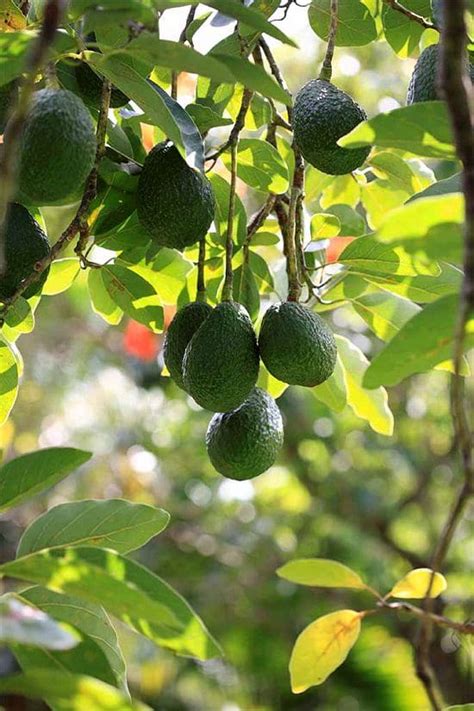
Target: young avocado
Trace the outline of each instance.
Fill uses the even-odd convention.
[[[215,412],[226,412],[234,409],[243,403],[255,385],[258,377],[259,361],[256,337],[248,313],[241,305],[233,302],[222,302],[212,312],[196,332],[187,346],[183,361],[183,376],[185,388],[200,406]]]
[[[33,272],[35,264],[50,253],[50,246],[45,234],[26,208],[19,204],[13,203],[9,205],[5,231],[5,272],[0,277],[0,300],[8,299],[15,293],[21,282]],[[28,287],[22,295],[25,298],[29,298],[40,291],[47,277],[49,270],[49,266],[33,284]]]
[[[90,114],[81,99],[71,92],[63,89],[41,89],[35,93],[22,135],[19,169],[19,189],[22,200],[30,204],[43,206],[57,203],[77,195],[78,190],[82,188],[94,164],[96,149],[96,139],[94,127]]]
[[[305,160],[322,172],[333,175],[349,174],[362,165],[370,153],[370,147],[353,149],[341,148],[336,142],[367,118],[365,112],[350,96],[327,81],[319,79],[308,82],[295,97],[293,116],[294,138]]]
[[[209,457],[215,469],[223,475],[231,479],[242,480],[250,479],[260,475],[274,463],[283,443],[283,422],[278,406],[270,395],[260,388],[255,388],[245,402],[231,412],[215,414],[209,424],[206,436],[206,444]]]
[[[262,360],[269,372],[280,381],[290,384],[312,387],[321,384],[330,377],[334,370],[337,356],[337,348],[333,333],[321,317],[303,305],[293,302],[285,302],[272,305],[266,312],[262,321],[259,339],[259,349]]]
[[[194,334],[212,312],[212,308],[209,304],[202,302],[193,302],[186,305],[177,312],[168,328],[163,346],[164,358],[165,363],[171,376],[180,388],[185,389],[184,385],[182,367],[183,359],[186,348]]]
[[[407,96],[407,105],[423,102],[430,101],[442,100],[443,97],[438,87],[438,77],[440,57],[440,44],[435,44],[429,46],[422,51],[416,63],[409,86]],[[471,76],[471,81],[474,82],[474,65],[470,64],[466,56],[466,64]]]
[[[194,244],[206,235],[214,216],[215,204],[211,185],[205,176],[188,166],[174,145],[164,142],[155,146],[146,157],[139,180],[137,192],[137,209],[140,222],[157,244],[180,250]]]

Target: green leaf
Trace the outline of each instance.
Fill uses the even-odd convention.
[[[291,106],[292,101],[290,95],[284,90],[267,74],[263,68],[244,59],[237,57],[213,52],[212,56],[220,61],[234,76],[234,80],[255,91],[266,97],[276,100],[287,106]]]
[[[268,372],[264,365],[261,363],[258,377],[257,386],[265,390],[275,399],[279,398],[288,388],[288,384],[281,382]]]
[[[240,139],[238,147],[238,155],[237,174],[240,179],[251,187],[264,192],[272,192],[278,194],[284,193],[288,189],[289,179],[287,164],[274,147],[268,143],[258,139]],[[222,158],[229,171],[231,167],[231,156],[227,153]]]
[[[62,592],[105,607],[111,613],[158,644],[174,650],[178,653],[205,659],[218,655],[220,651],[198,616],[194,613],[185,600],[160,578],[145,568],[113,551],[90,547],[72,547],[64,549],[44,550],[2,565],[0,571],[4,575],[43,585],[56,592]]]
[[[226,235],[230,190],[230,185],[222,176],[212,173],[210,177],[210,181],[212,185],[216,202],[216,207],[214,221],[219,239],[219,243],[224,247]],[[247,215],[243,203],[236,194],[235,199],[234,221],[233,228],[233,240],[239,245],[243,243],[247,234]]]
[[[186,110],[197,126],[201,134],[204,134],[213,128],[223,126],[230,125],[233,123],[232,119],[223,117],[209,107],[199,104],[192,103],[186,106]]]
[[[90,269],[88,276],[88,286],[90,301],[93,311],[103,318],[106,322],[112,325],[117,325],[121,320],[123,316],[123,310],[113,301],[108,292],[103,281],[101,269]]]
[[[347,401],[357,416],[368,421],[374,431],[387,436],[392,436],[394,424],[393,415],[388,405],[388,398],[385,389],[381,387],[374,391],[367,390],[363,379],[368,365],[368,361],[364,354],[357,347],[344,337],[336,335],[338,353],[342,361],[347,392]]]
[[[217,10],[223,14],[238,20],[253,29],[266,34],[291,46],[296,47],[296,43],[287,36],[277,27],[266,20],[264,15],[250,7],[245,6],[232,0],[206,0],[204,4]],[[184,5],[196,5],[200,4],[200,0],[159,0],[156,4],[158,8],[163,10],[169,8],[180,7]]]
[[[334,372],[325,382],[311,389],[312,394],[319,400],[332,410],[336,412],[342,412],[347,403],[347,391],[344,376],[344,372],[341,360],[338,354]]]
[[[61,672],[41,669],[14,675],[0,679],[0,693],[6,695],[13,694],[35,699],[49,698],[60,711],[76,711],[80,709],[87,709],[97,711],[150,711],[150,707],[136,701],[129,701],[121,692],[109,685],[92,677],[83,675],[65,674]]]
[[[258,318],[260,307],[260,299],[258,286],[250,265],[248,262],[245,262],[235,270],[234,279],[234,296],[235,300],[244,306],[247,310],[253,322]]]
[[[412,55],[418,47],[424,28],[418,23],[413,21],[408,17],[393,9],[384,3],[382,11],[382,19],[385,36],[388,42],[395,52],[401,57],[407,57]],[[409,10],[426,18],[431,18],[431,7],[430,0],[404,0],[403,6]]]
[[[358,238],[349,244],[337,259],[339,263],[347,265],[352,272],[370,275],[375,273],[380,274],[407,276],[415,276],[420,273],[431,274],[439,274],[439,267],[423,260],[417,255],[411,255],[401,246],[396,246],[388,244],[381,244],[374,235],[366,235]]]
[[[428,568],[413,569],[393,586],[388,596],[405,599],[423,599],[427,597],[428,590],[430,591],[429,598],[436,598],[447,589],[447,582],[444,576],[438,572],[434,572]]]
[[[350,148],[355,148],[370,145],[385,148],[394,148],[421,156],[438,158],[451,159],[456,157],[451,124],[445,103],[437,101],[419,103],[380,114],[371,119],[360,124],[348,134],[338,141],[339,145]]]
[[[311,219],[310,227],[311,229],[311,236],[312,240],[319,240],[334,237],[341,233],[341,224],[339,219],[337,216],[327,213],[315,213]]]
[[[106,682],[117,686],[128,694],[125,663],[113,625],[103,608],[99,605],[89,603],[77,598],[53,592],[40,586],[35,586],[22,591],[21,598],[32,604],[58,621],[73,627],[80,636],[79,644],[68,654],[49,655],[43,660],[50,669],[52,659],[63,672],[65,667],[73,672],[89,673]],[[43,666],[41,658],[26,658],[24,652],[20,657],[23,668],[37,661],[36,666]]]
[[[290,666],[291,685],[293,693],[298,694],[313,686],[322,684],[345,660],[349,652],[359,637],[362,617],[364,613],[347,610],[341,610],[321,617],[304,629],[297,639],[291,655]]]
[[[91,453],[78,449],[57,447],[39,450],[16,458],[3,465],[0,469],[0,511],[16,506],[28,498],[54,485],[91,458]]]
[[[120,553],[127,553],[140,547],[166,527],[170,517],[166,511],[148,505],[132,503],[121,499],[104,500],[88,500],[62,504],[54,507],[39,517],[27,528],[19,542],[17,558],[45,548],[60,547],[67,545],[105,546]]]
[[[322,192],[320,203],[322,208],[326,210],[332,209],[334,204],[341,204],[348,205],[352,207],[356,207],[360,200],[360,184],[355,180],[353,175],[333,176],[328,176],[321,174],[323,182],[320,185]],[[329,179],[326,184],[327,177]]]
[[[336,561],[325,559],[310,558],[293,560],[277,569],[277,574],[282,578],[298,584],[319,587],[343,588],[366,589],[366,585],[362,580],[358,574],[346,566]]]
[[[462,173],[458,173],[448,178],[434,182],[425,189],[412,196],[407,202],[412,202],[421,198],[430,197],[462,192]]]
[[[25,644],[50,650],[66,650],[75,647],[79,641],[48,615],[22,602],[15,596],[10,593],[0,597],[0,641],[9,644]]]
[[[345,46],[354,47],[368,44],[377,39],[377,32],[375,22],[366,5],[360,0],[340,0],[338,10],[338,23],[335,42],[337,46]],[[329,32],[331,13],[331,0],[312,0],[308,15],[310,24],[314,32],[322,39],[327,41]]]
[[[73,283],[80,271],[80,265],[78,259],[74,258],[65,258],[53,261],[45,284],[42,290],[43,295],[52,296],[66,291]]]
[[[440,265],[441,273],[435,277],[431,276],[420,275],[413,277],[405,277],[393,275],[368,275],[365,277],[368,282],[375,284],[383,289],[400,295],[417,303],[430,303],[442,296],[452,293],[459,292],[462,282],[462,272],[454,266],[441,263]]]
[[[0,336],[0,426],[7,420],[10,413],[16,400],[18,389],[19,368],[16,356],[8,344]]]
[[[363,319],[369,326],[376,336],[382,340],[387,341],[394,337],[407,321],[420,311],[420,307],[411,301],[400,296],[381,290],[374,289],[367,293],[363,294],[352,301],[352,305],[354,309]]]
[[[380,226],[376,235],[378,240],[387,244],[396,244],[403,245],[404,249],[417,254],[424,252],[429,259],[443,259],[447,261],[460,261],[462,257],[462,250],[463,226],[465,217],[464,196],[458,193],[441,196],[424,198],[403,206],[389,213]]]
[[[451,358],[459,310],[459,298],[457,294],[451,294],[429,304],[405,324],[392,340],[373,359],[364,377],[364,387],[375,388],[383,384],[389,386],[397,384],[410,375],[427,371]],[[474,344],[474,316],[467,323],[466,349]]]
[[[29,49],[30,44],[36,36],[32,33],[24,32],[2,32],[0,35],[0,86],[10,82],[21,74],[24,69],[26,55]]]
[[[10,306],[4,317],[5,321],[3,328],[4,335],[11,341],[16,340],[17,337],[23,333],[28,333],[33,330],[35,323],[34,314],[27,300],[20,296]]]
[[[149,282],[130,269],[115,264],[101,267],[101,273],[104,285],[111,299],[131,318],[147,326],[155,332],[162,332],[164,322],[163,309],[155,289]]]

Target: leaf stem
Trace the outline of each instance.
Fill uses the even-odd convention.
[[[332,77],[332,62],[334,54],[336,36],[338,25],[338,0],[331,0],[330,11],[330,22],[326,52],[319,77],[319,79],[330,82]]]

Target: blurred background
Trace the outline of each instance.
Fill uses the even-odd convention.
[[[36,314],[37,328],[18,342],[26,364],[19,398],[9,422],[0,431],[0,446],[7,458],[42,447],[64,445],[89,449],[95,454],[90,463],[46,494],[10,513],[0,522],[0,560],[12,558],[22,530],[39,514],[58,503],[84,498],[122,497],[163,507],[172,514],[169,528],[134,556],[175,586],[197,610],[225,651],[224,659],[203,664],[175,657],[119,626],[128,663],[132,693],[157,709],[169,711],[310,711],[421,711],[429,706],[415,675],[410,641],[416,633],[416,622],[402,615],[372,616],[347,661],[324,685],[297,697],[291,694],[287,668],[291,649],[298,633],[316,617],[341,607],[361,608],[372,603],[364,592],[317,590],[295,586],[276,577],[275,569],[290,558],[319,556],[335,559],[353,567],[376,588],[385,590],[409,569],[426,563],[460,479],[449,417],[448,374],[440,372],[416,377],[388,393],[396,425],[392,439],[378,435],[348,409],[337,415],[302,388],[290,387],[278,401],[285,420],[285,446],[276,466],[253,482],[226,481],[211,468],[203,444],[209,416],[160,372],[162,339],[130,320],[112,328],[91,311],[85,274],[81,273],[66,294],[42,300]],[[337,48],[333,80],[361,103],[370,115],[403,105],[414,59],[399,60],[385,42],[356,49]],[[275,54],[292,92],[315,74],[325,48],[309,28],[305,9],[292,7],[282,28],[299,41],[300,51],[274,45]],[[438,634],[434,650],[446,698],[452,703],[466,701],[472,674],[472,649],[449,631]],[[461,620],[473,615],[468,606],[469,577],[468,518],[451,549],[447,574],[449,586],[444,612]],[[329,314],[334,330],[355,342],[369,358],[380,346],[360,318],[343,307]],[[183,26],[183,13],[172,11],[162,24],[163,36],[176,38]],[[196,48],[204,50],[219,39],[204,26],[196,36]],[[453,173],[453,165],[430,165],[440,177]],[[239,185],[239,194],[246,202],[245,186]],[[4,669],[12,661],[4,654]]]

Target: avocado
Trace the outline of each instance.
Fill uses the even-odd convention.
[[[84,184],[94,165],[96,149],[96,140],[94,126],[89,112],[80,98],[67,89],[40,89],[35,93],[22,135],[19,171],[19,188],[22,200],[34,205],[50,205],[69,198],[73,201]]]
[[[214,216],[215,203],[211,184],[202,174],[188,166],[175,146],[166,141],[155,146],[146,157],[139,180],[137,192],[137,209],[140,222],[157,244],[180,250],[195,243],[206,235]]]
[[[444,23],[444,0],[431,0],[432,16],[434,22],[438,28],[442,28]]]
[[[266,312],[263,318],[259,338],[259,347],[262,360],[269,372],[280,381],[290,384],[312,387],[321,384],[331,376],[336,365],[337,349],[333,333],[321,317],[301,304],[294,302],[285,302],[272,305]]]
[[[295,98],[293,113],[294,138],[305,160],[322,172],[332,175],[340,175],[350,173],[363,164],[370,153],[370,147],[353,149],[341,148],[336,142],[368,117],[362,108],[346,93],[325,80],[318,79],[309,81],[299,92]]]
[[[50,254],[50,246],[45,234],[39,225],[26,208],[19,204],[13,203],[9,205],[5,230],[5,273],[0,276],[0,300],[7,299],[14,295],[21,282],[33,272],[35,264]],[[25,298],[29,298],[40,291],[47,277],[49,270],[49,266],[32,285],[21,294]]]
[[[212,312],[196,332],[186,348],[183,363],[183,376],[185,388],[201,407],[217,412],[226,412],[234,409],[243,403],[250,393],[257,380],[259,367],[259,359],[256,338],[248,313],[241,305],[233,302],[222,302]]]
[[[260,388],[255,388],[244,403],[230,412],[215,414],[210,421],[206,436],[206,444],[209,457],[215,469],[228,478],[239,480],[247,480],[260,475],[274,463],[283,443],[283,422],[278,406],[270,395]]]
[[[16,100],[18,92],[18,88],[16,80],[0,86],[0,134],[2,134],[5,128],[9,115],[11,106]]]
[[[429,101],[442,100],[442,95],[437,86],[438,78],[438,70],[440,58],[440,44],[435,44],[429,46],[422,51],[416,63],[409,86],[407,96],[407,104],[410,105],[416,103]],[[470,64],[466,56],[466,67],[470,74],[471,80],[474,84],[474,65]]]
[[[193,335],[212,312],[212,308],[209,304],[202,302],[193,302],[186,305],[177,312],[169,326],[165,338],[163,347],[164,359],[166,365],[171,376],[180,388],[185,389],[183,380],[182,363],[186,348]]]

